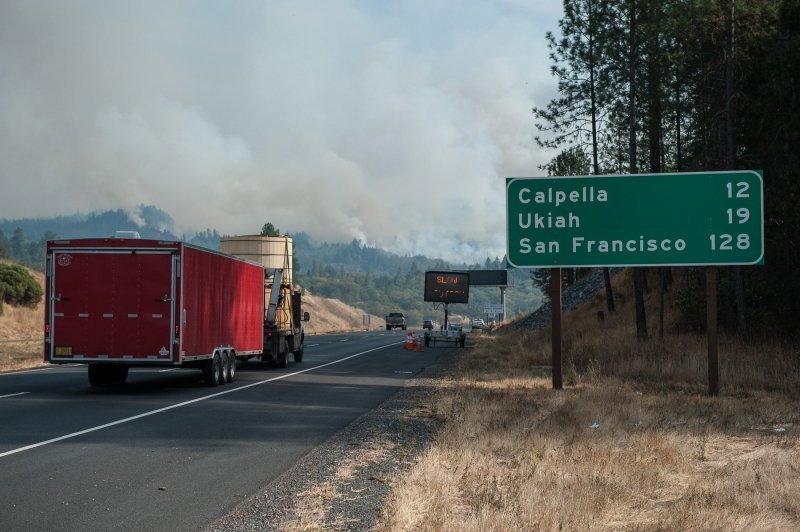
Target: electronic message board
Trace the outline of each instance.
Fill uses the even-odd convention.
[[[425,275],[424,301],[429,302],[458,303],[468,303],[469,291],[469,274],[464,272],[440,271],[427,271]]]

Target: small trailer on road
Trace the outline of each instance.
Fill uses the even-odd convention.
[[[431,345],[435,346],[437,342],[442,343],[451,343],[458,347],[465,347],[466,335],[460,326],[450,326],[449,329],[431,330],[426,330],[424,336],[424,345],[427,347]]]
[[[130,367],[171,367],[200,369],[207,385],[214,386],[234,381],[237,360],[245,361],[257,356],[273,365],[287,367],[289,351],[299,363],[303,354],[303,338],[300,294],[281,282],[282,271],[264,267],[251,261],[181,242],[128,238],[48,240],[45,273],[44,361],[53,364],[87,364],[89,381],[94,386],[124,383]],[[280,324],[275,317],[281,308],[285,311]]]

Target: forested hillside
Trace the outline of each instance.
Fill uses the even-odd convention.
[[[378,316],[394,311],[401,311],[407,314],[411,327],[418,327],[426,317],[443,322],[444,310],[423,301],[424,271],[431,270],[502,269],[503,261],[499,258],[487,258],[483,264],[450,264],[441,259],[433,259],[423,256],[402,256],[377,248],[365,246],[355,240],[349,243],[317,243],[306,233],[293,234],[295,282],[314,295],[336,299]],[[0,257],[9,258],[41,271],[43,267],[45,241],[54,238],[102,237],[113,235],[116,230],[137,230],[143,238],[182,240],[211,249],[219,249],[219,232],[210,229],[190,236],[175,236],[172,217],[154,206],[141,206],[135,215],[119,210],[46,219],[0,220]],[[541,303],[541,293],[531,280],[528,270],[510,270],[509,275],[510,288],[506,292],[506,307],[509,315],[535,310]],[[471,291],[469,305],[451,305],[451,313],[484,318],[483,305],[500,303],[500,289],[495,287],[476,287]],[[279,232],[270,224],[264,224],[274,231]]]
[[[736,328],[743,339],[751,332],[776,325],[795,334],[800,320],[800,279],[796,246],[800,216],[799,152],[800,140],[800,53],[800,0],[698,1],[632,1],[566,0],[558,30],[547,34],[553,73],[558,82],[559,95],[543,107],[533,108],[540,146],[561,150],[546,168],[551,175],[624,174],[715,171],[737,169],[764,170],[765,266],[723,268],[720,283],[721,323]],[[648,289],[644,270],[636,268],[637,332],[640,339],[648,336],[647,324],[642,293]],[[702,276],[690,270],[698,290],[681,301],[685,311],[704,307]],[[665,289],[669,287],[669,272],[662,268],[659,285]]]
[[[430,318],[443,322],[444,308],[423,301],[425,270],[448,270],[504,269],[504,260],[487,258],[483,264],[450,264],[440,259],[430,259],[424,256],[402,257],[379,249],[366,247],[354,240],[349,244],[326,244],[315,246],[301,238],[295,238],[295,256],[301,264],[295,280],[312,293],[340,300],[380,316],[393,311],[405,312],[412,327],[420,327],[423,319]],[[505,293],[507,315],[535,310],[542,302],[541,292],[532,281],[528,270],[509,270],[509,288]],[[484,304],[500,304],[500,289],[496,287],[471,287],[469,304],[455,304],[450,306],[450,312],[473,317],[484,317]]]
[[[118,230],[137,230],[143,238],[180,240],[211,249],[219,249],[220,236],[216,230],[209,229],[189,235],[176,236],[175,225],[170,215],[154,206],[140,205],[135,212],[128,212],[121,209],[49,218],[33,218],[8,220],[0,219],[0,258],[9,258],[41,272],[43,266],[46,240],[58,238],[73,238],[106,237],[111,236]]]

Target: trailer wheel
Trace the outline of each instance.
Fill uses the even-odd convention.
[[[119,385],[124,384],[127,378],[129,369],[128,365],[115,365],[108,368],[108,378],[111,384],[115,384]]]
[[[203,368],[203,373],[205,384],[210,387],[214,387],[220,384],[222,373],[222,362],[219,354],[215,353],[212,358],[204,361]]]
[[[293,352],[294,360],[295,363],[299,363],[302,362],[304,351],[304,347],[299,347],[301,348]]]
[[[229,359],[227,351],[223,351],[219,353],[220,361],[220,373],[219,384],[223,385],[227,383],[227,372],[229,363]]]
[[[236,358],[234,352],[228,352],[227,357],[227,364],[225,370],[225,383],[231,383],[234,381],[236,369]]]
[[[98,364],[89,364],[88,367],[88,378],[91,386],[95,387],[99,387],[107,384],[107,380],[106,376],[105,367]]]

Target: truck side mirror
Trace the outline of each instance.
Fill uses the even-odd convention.
[[[309,312],[304,312],[303,315],[303,320],[301,321],[308,321],[310,320],[310,316]]]

